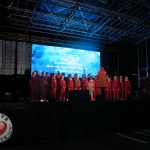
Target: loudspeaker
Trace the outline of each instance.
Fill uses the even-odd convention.
[[[48,100],[51,101],[55,101],[55,96],[53,94],[49,94],[51,95],[48,95]]]
[[[89,90],[71,90],[69,94],[69,100],[74,101],[89,101]]]
[[[136,96],[137,100],[150,100],[150,97],[142,91],[140,92],[136,92]]]
[[[105,99],[101,96],[103,95],[96,95],[95,100],[96,101],[104,101]]]

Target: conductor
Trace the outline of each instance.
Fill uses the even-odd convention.
[[[105,98],[105,90],[108,85],[107,81],[106,80],[106,72],[104,68],[104,67],[101,66],[100,70],[98,71],[97,78],[99,87],[101,90],[101,92],[102,98],[106,99]]]

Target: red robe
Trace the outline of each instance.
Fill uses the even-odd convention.
[[[36,96],[36,77],[31,77],[30,81],[29,84],[30,82],[31,92],[31,98],[35,98]]]
[[[51,81],[51,78],[47,76],[46,75],[47,85],[46,94],[49,95],[49,90],[50,92],[49,88],[50,90],[49,81],[50,79]]]
[[[52,78],[51,81],[51,91],[55,98],[56,100],[56,96],[57,84],[57,80],[54,78]]]
[[[113,96],[114,99],[117,99],[118,97],[118,81],[113,81],[112,84]]]
[[[118,87],[119,91],[119,97],[120,99],[124,99],[124,82],[119,82],[119,89]]]
[[[74,90],[80,90],[80,79],[74,79]]]
[[[95,80],[95,85],[93,98],[95,99],[96,97],[96,95],[101,95],[101,89],[99,87],[98,80]]]
[[[56,98],[57,98],[58,101],[60,98],[60,77],[56,77],[57,83]]]
[[[131,84],[130,81],[124,81],[125,91],[125,99],[127,99],[127,97],[130,93],[131,88]]]
[[[49,89],[48,90],[48,94],[52,94],[52,85],[51,87],[52,82],[52,78],[50,78],[47,80]]]
[[[67,84],[67,99],[69,99],[69,95],[71,89],[72,91],[74,87],[73,80],[72,79],[68,79]]]
[[[47,78],[43,76],[41,76],[40,85],[40,98],[41,100],[46,99],[47,93]]]
[[[66,81],[63,79],[61,79],[60,82],[60,100],[65,100],[66,94]]]
[[[84,90],[88,90],[88,80],[84,78],[82,78],[81,81],[81,89]]]
[[[108,85],[106,89],[106,99],[110,99],[111,101],[112,95],[112,82],[108,82]]]
[[[36,76],[36,92],[35,97],[36,99],[40,99],[40,88],[41,76]]]

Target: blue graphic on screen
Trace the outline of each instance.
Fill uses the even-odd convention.
[[[79,75],[80,78],[85,72],[86,76],[87,74],[96,75],[100,67],[100,52],[89,51],[85,50],[81,50],[77,49],[60,47],[52,46],[48,46],[42,45],[32,44],[32,63],[31,72],[35,71],[55,73],[58,71],[61,73],[65,73],[65,76],[69,76],[67,75],[70,74],[74,75],[75,73]]]

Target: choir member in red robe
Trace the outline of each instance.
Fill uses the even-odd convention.
[[[88,80],[86,79],[86,75],[84,73],[81,80],[81,90],[88,90]]]
[[[66,81],[64,80],[64,76],[62,74],[60,81],[60,100],[65,100],[66,94]]]
[[[123,78],[124,77],[120,76],[119,83],[119,89],[118,87],[119,91],[119,98],[120,100],[124,100],[124,85]]]
[[[33,99],[37,96],[35,95],[36,93],[36,72],[34,72],[33,71],[32,76],[29,82],[30,83],[31,93],[31,98]]]
[[[74,90],[81,90],[81,86],[80,88],[81,85],[80,80],[78,76],[79,75],[76,75],[74,81]]]
[[[60,98],[60,83],[61,75],[59,71],[58,72],[56,76],[57,84],[56,97],[56,99],[59,100]]]
[[[54,94],[54,96],[56,100],[56,95],[57,85],[56,74],[53,74],[52,76],[51,85],[51,89],[53,96]]]
[[[69,94],[72,89],[73,91],[74,86],[73,81],[71,73],[68,77],[67,84],[67,101],[69,98]]]
[[[52,85],[51,87],[52,83],[52,73],[49,78],[47,80],[49,89],[48,90],[48,94],[50,94],[51,96],[52,92]]]
[[[35,95],[36,99],[38,99],[39,101],[40,97],[40,79],[41,81],[40,77],[41,79],[40,72],[38,70],[36,73],[36,97]]]
[[[47,82],[46,73],[44,72],[42,72],[42,75],[40,79],[41,79],[40,82],[40,100],[45,100],[47,95]]]
[[[46,94],[48,98],[49,92],[49,87],[50,89],[48,82],[49,84],[50,77],[50,73],[48,72],[46,72],[46,76],[47,84],[47,89]]]
[[[95,85],[93,98],[95,99],[96,97],[96,95],[101,95],[101,89],[99,88],[99,84],[97,78],[95,78]]]
[[[125,100],[127,100],[128,96],[130,93],[131,87],[131,83],[128,78],[128,76],[126,76],[125,79],[124,83],[125,91]]]
[[[114,100],[118,99],[118,87],[119,89],[118,84],[117,77],[115,75],[112,83],[113,96]]]
[[[108,85],[106,89],[106,100],[111,100],[112,98],[112,85],[111,78],[109,76],[107,80],[108,84]]]

